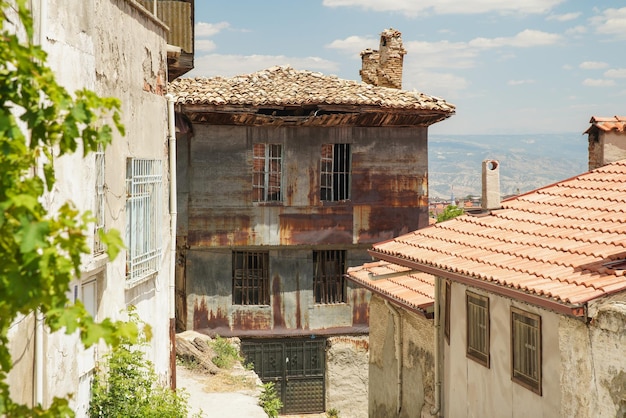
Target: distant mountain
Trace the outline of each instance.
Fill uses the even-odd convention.
[[[500,186],[502,196],[530,191],[571,177],[588,171],[588,159],[587,136],[580,133],[565,133],[561,134],[511,135],[429,135],[429,198],[449,199],[452,193],[457,198],[464,198],[469,195],[480,197],[482,190],[481,181],[482,161],[486,159],[497,159],[500,164]]]

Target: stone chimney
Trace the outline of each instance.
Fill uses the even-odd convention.
[[[384,30],[381,34],[379,50],[367,49],[361,52],[362,64],[362,69],[359,71],[362,81],[371,85],[401,89],[402,83],[403,58],[406,53],[402,41],[400,32],[392,28]]]
[[[495,160],[484,160],[482,163],[482,210],[492,210],[501,208],[500,191],[499,166],[499,162]]]
[[[602,117],[597,117],[593,116],[590,121],[591,125],[584,133],[588,135],[588,168],[591,170],[619,160],[626,159],[626,116]]]

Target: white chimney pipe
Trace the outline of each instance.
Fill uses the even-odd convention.
[[[499,167],[499,162],[496,160],[484,160],[482,164],[482,210],[501,209],[500,192]]]

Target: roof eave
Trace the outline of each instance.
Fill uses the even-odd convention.
[[[434,266],[383,253],[370,249],[369,254],[378,259],[389,262],[420,271],[467,285],[482,289],[486,291],[504,296],[548,309],[563,314],[586,319],[587,315],[587,303],[579,304],[571,304],[563,303],[536,295],[521,291],[469,276],[439,268]]]

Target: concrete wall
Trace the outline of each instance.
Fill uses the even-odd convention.
[[[326,410],[334,409],[338,410],[341,417],[348,418],[359,418],[366,417],[368,413],[368,384],[369,340],[368,336],[342,336],[328,338],[326,358],[327,367],[326,372]]]
[[[589,161],[589,169],[591,170],[619,160],[626,159],[626,134],[622,132],[612,131],[606,132],[596,128],[589,131],[589,143],[588,147]]]
[[[116,228],[124,238],[126,223],[125,211],[126,197],[126,159],[130,157],[162,159],[164,169],[161,229],[162,255],[158,275],[132,288],[126,289],[125,250],[112,263],[103,255],[84,257],[81,277],[74,281],[68,291],[71,300],[83,298],[82,289],[85,284],[94,280],[96,320],[107,318],[122,319],[121,312],[130,304],[135,305],[141,318],[152,326],[153,338],[147,356],[154,363],[159,379],[166,383],[169,379],[169,326],[168,297],[170,248],[167,159],[167,111],[164,97],[166,77],[166,28],[150,16],[132,0],[61,1],[47,0],[45,10],[35,9],[35,25],[43,18],[42,45],[49,55],[48,64],[55,71],[58,81],[70,91],[85,87],[94,90],[100,95],[118,97],[122,103],[122,121],[126,129],[126,137],[116,135],[113,144],[107,148],[105,160],[106,170],[106,228]],[[80,417],[85,415],[88,402],[90,379],[96,359],[104,354],[104,346],[82,349],[76,335],[68,336],[57,333],[45,337],[44,406],[48,406],[52,397],[75,393],[70,404]],[[80,150],[76,154],[56,159],[57,183],[53,191],[45,198],[47,206],[53,211],[69,198],[82,210],[95,210],[95,162],[93,154],[84,159]],[[24,352],[21,363],[9,379],[11,385],[20,385],[25,381],[23,371],[32,367],[33,355],[31,345],[25,352],[22,337],[32,344],[33,320],[18,323],[12,353]]]
[[[427,319],[422,316],[385,303],[380,297],[373,295],[370,304],[370,346],[369,369],[369,417],[416,417],[429,416],[429,411],[434,407],[434,329],[432,320]],[[394,307],[399,314],[394,313]]]

